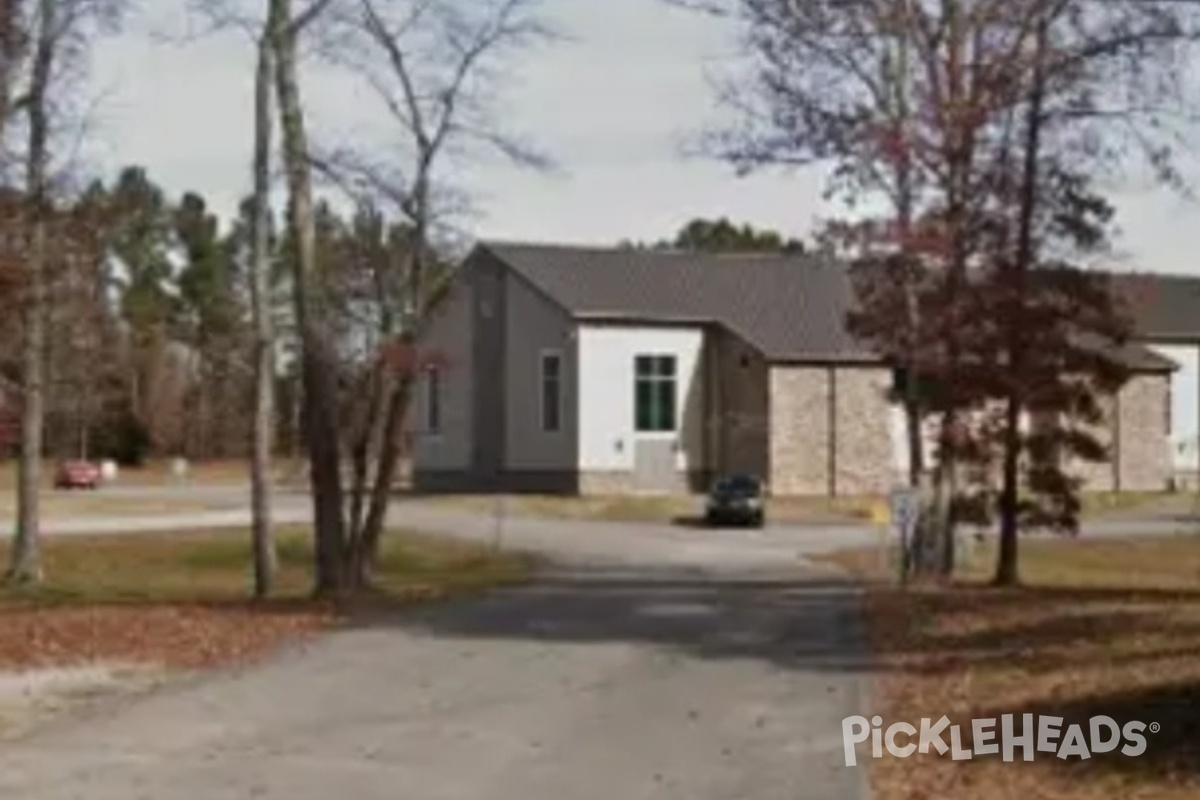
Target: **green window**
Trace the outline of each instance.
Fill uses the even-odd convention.
[[[676,360],[674,356],[664,355],[640,355],[635,357],[635,431],[640,432],[672,432],[676,430]]]

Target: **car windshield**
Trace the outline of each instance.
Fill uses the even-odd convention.
[[[759,492],[759,482],[754,478],[750,476],[734,476],[722,479],[715,485],[715,492],[720,494],[731,495],[757,495]]]

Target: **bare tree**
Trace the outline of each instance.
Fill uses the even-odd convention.
[[[338,434],[335,365],[328,320],[319,284],[314,224],[310,150],[299,76],[299,38],[330,4],[330,0],[315,0],[300,13],[294,11],[290,0],[269,0],[268,13],[273,22],[270,33],[275,70],[275,86],[280,115],[284,166],[288,190],[288,232],[293,246],[294,272],[292,277],[295,314],[300,337],[302,382],[304,399],[302,424],[308,453],[315,515],[315,593],[321,595],[337,594],[344,588],[343,547],[345,526],[340,462],[341,447]]]
[[[253,406],[251,429],[251,530],[253,557],[254,595],[261,600],[271,594],[277,562],[272,516],[273,456],[276,437],[276,348],[278,340],[274,320],[272,268],[274,249],[272,238],[272,153],[275,88],[280,77],[275,66],[277,47],[295,21],[279,16],[290,11],[289,5],[269,2],[264,13],[258,20],[253,13],[244,13],[240,3],[230,0],[189,0],[189,7],[209,22],[209,29],[200,33],[237,29],[253,37],[255,52],[252,178],[252,192],[247,205],[249,250],[248,265],[253,332],[252,339]],[[301,16],[304,26],[321,11],[325,3],[316,3]]]
[[[25,201],[24,227],[26,234],[24,285],[26,293],[22,329],[22,436],[19,465],[17,525],[8,576],[13,582],[40,582],[42,575],[38,546],[40,517],[39,502],[45,409],[44,391],[47,303],[47,273],[50,248],[48,227],[54,214],[51,180],[52,113],[64,98],[55,96],[56,87],[66,87],[72,69],[80,69],[88,43],[97,26],[114,22],[121,4],[99,0],[38,0],[35,11],[29,16],[30,59],[27,84],[13,106],[24,111],[26,116]],[[6,71],[13,68],[12,63],[5,63]]]
[[[15,582],[41,582],[42,574],[39,553],[39,514],[44,406],[43,399],[44,322],[47,311],[45,277],[47,246],[46,230],[49,196],[47,189],[48,159],[48,92],[54,57],[58,10],[56,0],[40,0],[32,71],[28,93],[28,153],[26,161],[27,227],[30,231],[25,270],[26,295],[23,314],[22,362],[22,414],[18,488],[18,518],[8,577]]]
[[[272,88],[274,76],[272,35],[277,24],[272,5],[257,47],[257,63],[255,81],[253,191],[251,236],[250,279],[255,336],[254,347],[254,401],[252,463],[252,532],[254,555],[254,591],[256,597],[263,598],[270,594],[276,565],[276,555],[272,527],[272,455],[275,425],[275,338],[271,302],[270,181],[272,118]]]
[[[541,169],[550,167],[550,160],[525,143],[524,137],[504,130],[497,108],[504,58],[551,37],[551,31],[537,18],[537,0],[357,0],[337,13],[324,50],[330,58],[362,77],[375,92],[395,128],[381,159],[344,147],[314,161],[357,197],[378,200],[398,213],[406,239],[401,257],[376,261],[379,313],[374,316],[376,340],[383,342],[383,351],[370,359],[365,373],[366,399],[350,444],[353,480],[347,535],[348,575],[357,587],[368,582],[376,559],[402,445],[402,429],[424,358],[417,351],[420,337],[447,277],[437,253],[456,195],[441,173],[444,162],[472,148],[490,149],[521,165]]]

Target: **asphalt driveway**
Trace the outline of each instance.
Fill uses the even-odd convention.
[[[0,749],[0,798],[123,800],[153,799],[406,800],[601,800],[655,798],[698,800],[834,800],[865,797],[864,774],[843,765],[840,720],[860,711],[867,670],[855,587],[802,561],[796,541],[748,532],[698,532],[630,526],[565,531],[554,523],[507,522],[502,543],[545,553],[559,564],[541,582],[476,601],[451,603],[375,620],[335,633],[251,670],[211,677],[102,710],[89,719],[64,720]],[[431,521],[474,539],[497,534],[488,520],[469,522],[443,516]],[[820,534],[804,541],[820,549]]]
[[[866,526],[773,526],[765,531],[692,529],[671,525],[510,518],[459,512],[418,502],[400,502],[393,511],[394,524],[543,554],[558,566],[534,586],[499,592],[481,601],[443,605],[337,632],[255,669],[206,678],[116,706],[107,705],[89,719],[66,719],[0,749],[0,798],[118,800],[276,798],[283,800],[407,800],[685,798],[689,800],[834,800],[867,796],[863,772],[843,766],[840,719],[870,710],[861,697],[868,673],[855,588],[805,559],[812,554],[877,542],[878,532]],[[52,520],[49,535],[242,526],[248,521],[244,490],[211,490],[207,510],[185,514]],[[1190,532],[1193,521],[1167,514],[1090,521],[1085,536],[1119,536]],[[280,523],[306,523],[312,511],[305,494],[279,495],[275,515]],[[167,487],[155,491],[199,496],[195,489]]]

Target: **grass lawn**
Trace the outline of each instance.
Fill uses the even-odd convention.
[[[1086,492],[1081,495],[1082,514],[1087,517],[1134,512],[1151,508],[1161,508],[1182,513],[1194,512],[1198,509],[1196,493],[1184,492],[1173,493],[1167,492],[1126,491],[1128,492]]]
[[[103,487],[96,491],[76,490],[43,490],[40,500],[40,509],[49,519],[96,515],[125,516],[175,514],[212,510],[213,505],[198,499],[175,497],[149,498],[107,494]],[[0,493],[0,515],[16,516],[16,493],[12,490]]]
[[[530,494],[505,496],[505,512],[512,515],[559,519],[629,522],[665,522],[693,519],[702,513],[704,500],[702,496],[649,495],[579,496]],[[783,496],[768,499],[767,509],[770,520],[778,523],[813,524],[859,523],[871,520],[875,513],[886,512],[887,498],[875,495],[839,497],[809,496]],[[1193,495],[1172,495],[1161,492],[1126,492],[1122,493],[1087,493],[1082,498],[1084,517],[1091,517],[1163,507],[1187,512],[1195,507]],[[497,507],[497,497],[493,495],[465,494],[417,494],[412,497],[447,507],[492,514]]]
[[[699,496],[659,495],[569,496],[532,494],[507,496],[504,500],[505,512],[512,515],[559,519],[635,522],[665,522],[697,518],[703,511],[704,498]],[[778,522],[815,522],[862,521],[870,518],[873,506],[883,503],[882,498],[864,496],[840,498],[810,497],[783,497],[770,499],[766,507],[770,520]],[[418,499],[430,501],[448,507],[492,514],[497,505],[497,497],[491,495],[447,494],[443,495],[413,495]]]
[[[233,486],[248,485],[249,479],[248,461],[236,459],[220,460],[190,462],[187,478],[188,485],[219,486]],[[125,467],[119,468],[117,486],[151,486],[174,485],[179,480],[171,473],[171,459],[154,459],[137,468]],[[0,490],[12,490],[16,484],[16,459],[9,458],[0,462]],[[298,467],[288,459],[278,458],[275,464],[276,477],[282,482],[298,473]],[[47,490],[51,488],[56,461],[48,457],[43,463],[43,485]]]
[[[348,610],[308,601],[310,545],[306,532],[292,528],[279,531],[278,598],[258,606],[247,601],[251,573],[248,533],[206,532],[179,534],[49,538],[43,555],[48,583],[35,589],[0,589],[0,670],[99,661],[152,664],[169,668],[195,668],[240,661],[266,652],[289,639],[335,624]],[[523,557],[492,552],[480,546],[397,532],[386,537],[379,577],[380,602],[413,602],[524,579],[530,566]],[[0,547],[0,558],[7,562],[7,545]]]
[[[930,798],[1096,800],[1177,800],[1200,797],[1200,537],[1134,541],[1032,540],[1022,541],[1022,588],[1002,591],[985,586],[994,553],[982,550],[954,587],[914,587],[904,591],[880,581],[881,560],[878,552],[846,552],[830,558],[869,580],[867,606],[870,637],[880,663],[875,695],[864,713],[883,715],[885,724],[946,716],[963,725],[964,747],[971,747],[970,720],[1028,713],[1063,717],[1065,727],[1093,717],[1106,714],[1121,724],[1131,720],[1161,724],[1161,731],[1146,734],[1148,750],[1137,758],[1114,753],[1064,760],[1040,751],[1033,763],[1005,763],[997,755],[957,761],[931,754],[869,761],[877,800],[923,800]]]

